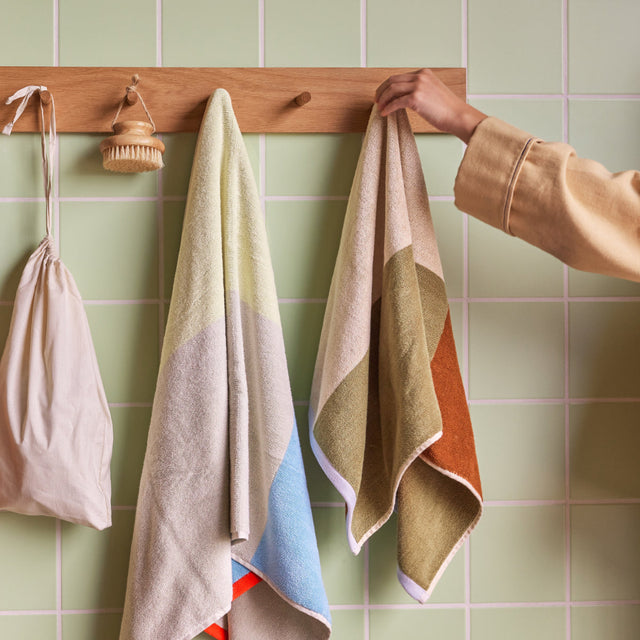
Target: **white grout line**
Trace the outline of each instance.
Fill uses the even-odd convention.
[[[370,636],[370,611],[371,607],[370,602],[370,555],[369,540],[363,546],[363,568],[364,590],[363,596],[364,602],[364,639],[369,640]]]
[[[265,67],[265,53],[266,47],[265,43],[266,39],[265,22],[265,0],[259,0],[258,7],[258,32],[259,54],[259,60],[258,67]]]
[[[62,522],[60,519],[56,519],[55,523],[56,541],[56,626],[57,640],[62,640],[62,529]]]
[[[564,321],[564,401],[565,491],[564,519],[565,533],[565,600],[566,604],[565,615],[565,632],[566,640],[571,640],[572,633],[571,620],[571,514],[570,492],[571,488],[570,466],[571,462],[570,457],[570,355],[569,345],[570,337],[569,306],[569,268],[563,264],[563,299]],[[562,73],[563,109],[562,113],[563,121],[562,129],[563,141],[567,143],[569,134],[568,87],[568,0],[562,0],[562,15],[561,19],[562,33]]]
[[[601,101],[634,100],[640,100],[640,94],[572,94],[564,93],[534,94],[501,94],[497,93],[489,94],[468,94],[467,97],[470,100],[480,99],[485,100],[557,100],[559,101],[567,99],[572,100],[596,100]]]
[[[635,398],[631,397],[625,398],[594,397],[590,398],[569,398],[567,399],[563,398],[544,398],[540,399],[530,398],[520,398],[516,399],[504,398],[472,399],[469,402],[470,405],[518,405],[522,404],[535,405],[535,404],[544,405],[554,404],[559,405],[563,405],[567,402],[572,405],[581,404],[608,403],[636,403],[640,402],[640,398]]]
[[[163,56],[162,49],[163,45],[162,38],[163,23],[162,0],[157,0],[156,3],[156,67],[163,67]]]
[[[367,67],[367,0],[360,0],[360,46],[361,44],[360,53],[360,67]]]
[[[60,50],[60,39],[59,35],[60,21],[60,13],[59,0],[53,0],[53,66],[55,67],[59,66]]]
[[[297,196],[265,196],[265,201],[281,201],[285,202],[290,201],[347,201],[349,196],[305,196],[301,195]]]

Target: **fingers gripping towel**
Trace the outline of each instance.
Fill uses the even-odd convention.
[[[317,459],[347,503],[347,537],[353,553],[398,510],[398,577],[407,592],[422,603],[427,599],[440,576],[481,515],[482,501],[473,435],[456,355],[442,270],[429,209],[428,198],[414,136],[404,109],[383,119],[373,107],[350,196],[324,321],[313,383],[310,410],[311,443]]]
[[[330,617],[320,572],[320,566],[293,409],[276,294],[262,213],[247,153],[226,91],[218,89],[209,100],[198,138],[190,182],[180,248],[141,481],[120,640],[190,640],[203,631],[216,638],[244,640],[323,640],[330,636]]]

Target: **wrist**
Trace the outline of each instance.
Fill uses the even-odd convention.
[[[488,116],[477,109],[465,103],[457,117],[451,128],[451,132],[462,140],[466,144],[468,144],[478,124]]]

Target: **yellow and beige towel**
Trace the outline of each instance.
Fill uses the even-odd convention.
[[[353,553],[358,553],[365,541],[397,511],[398,517],[398,576],[407,593],[424,603],[444,570],[479,519],[483,507],[473,435],[466,400],[458,366],[443,275],[416,143],[404,109],[383,119],[374,106],[354,178],[322,330],[310,405],[310,436],[315,455],[330,480],[342,494],[347,504],[347,536]]]
[[[177,268],[163,349],[140,488],[120,640],[190,640],[204,631],[218,640],[327,640],[330,632],[330,615],[321,577],[319,559],[293,409],[275,286],[261,207],[247,154],[227,92],[219,88],[210,99],[200,130],[192,170]]]

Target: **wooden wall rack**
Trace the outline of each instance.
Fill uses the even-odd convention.
[[[197,131],[209,96],[217,87],[224,87],[230,93],[238,122],[243,132],[263,133],[330,132],[361,132],[365,130],[376,87],[390,75],[415,70],[402,68],[195,68],[161,67],[0,67],[0,125],[8,122],[15,112],[16,104],[5,106],[4,101],[18,89],[31,84],[47,86],[55,98],[58,132],[109,133],[116,109],[135,73],[139,75],[138,88],[156,124],[158,132],[184,132]],[[466,100],[466,70],[462,68],[433,68],[438,77],[460,97]],[[36,104],[32,102],[13,130],[34,132],[39,130]],[[140,103],[124,107],[120,119],[147,119]],[[414,113],[409,113],[414,132],[438,132]]]

